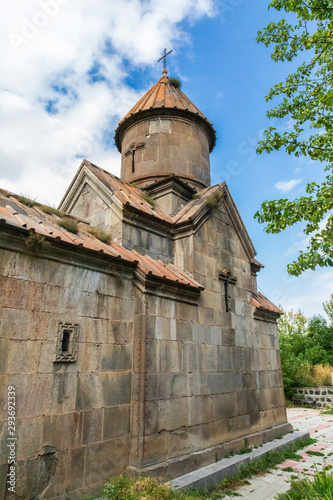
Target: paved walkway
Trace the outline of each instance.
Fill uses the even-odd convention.
[[[290,487],[290,480],[297,476],[301,478],[315,474],[315,469],[322,470],[324,464],[333,466],[333,415],[323,415],[320,410],[294,408],[287,410],[288,420],[293,426],[295,430],[305,431],[309,432],[312,437],[318,440],[315,444],[308,447],[303,451],[296,452],[304,457],[299,461],[289,460],[278,466],[278,469],[270,473],[250,479],[249,484],[237,490],[237,493],[247,500],[274,500],[276,496],[280,493],[286,492]],[[307,451],[321,452],[326,456],[316,456],[307,453]],[[222,498],[225,500],[234,500],[238,497],[228,495]],[[293,472],[282,471],[286,468],[292,468]]]

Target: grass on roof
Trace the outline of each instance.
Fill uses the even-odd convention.
[[[18,195],[16,195],[15,198],[21,203],[31,208],[35,205],[36,205],[36,202],[33,200],[24,196]]]
[[[177,78],[173,76],[170,76],[168,80],[169,85],[171,85],[176,88],[179,89],[181,88],[182,84],[182,82]]]
[[[11,196],[11,193],[3,189],[0,189],[0,195],[7,197]]]
[[[141,192],[140,195],[143,199],[149,203],[154,209],[156,205],[156,201],[148,194],[144,192]]]
[[[59,223],[58,221],[59,226],[66,230],[75,234],[77,234],[79,230],[78,223],[78,221],[74,219],[67,218],[63,218]]]
[[[96,228],[89,228],[88,231],[91,234],[101,241],[107,244],[110,244],[111,238],[111,234],[100,229]]]
[[[206,201],[207,205],[211,208],[215,208],[222,200],[222,194],[219,192],[214,192]]]
[[[45,237],[38,233],[33,230],[29,230],[29,232],[24,242],[25,246],[29,251],[34,252],[38,251],[39,250],[47,248],[50,244],[50,243],[45,240]]]
[[[50,207],[45,205],[41,205],[40,207],[43,212],[50,215],[56,215],[59,217],[63,217],[64,215],[64,213],[59,210],[52,207]]]

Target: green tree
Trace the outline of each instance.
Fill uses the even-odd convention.
[[[266,97],[267,102],[280,96],[280,103],[266,114],[270,118],[292,118],[293,129],[280,133],[273,126],[264,132],[265,138],[258,143],[257,153],[283,149],[297,157],[306,156],[315,161],[323,162],[327,173],[325,180],[320,184],[313,182],[309,183],[306,188],[307,195],[294,200],[282,199],[264,202],[255,216],[260,223],[266,223],[265,232],[270,233],[278,233],[299,222],[306,222],[304,232],[310,239],[305,253],[301,250],[297,260],[288,265],[288,274],[297,275],[308,269],[314,269],[318,266],[333,266],[333,216],[329,213],[333,208],[333,39],[333,0],[273,0],[268,7],[288,13],[288,20],[293,12],[296,20],[291,24],[284,19],[271,23],[262,31],[258,32],[257,42],[274,46],[271,57],[274,62],[292,61],[297,58],[298,68],[282,82],[278,83],[271,89]],[[320,225],[324,219],[325,223]]]
[[[292,397],[294,387],[306,385],[305,374],[305,369],[307,362],[305,355],[307,340],[307,319],[300,310],[295,313],[291,310],[290,312],[286,312],[278,319],[278,331],[283,379],[285,393],[287,398]]]
[[[333,294],[331,294],[330,299],[327,301],[323,302],[323,307],[325,312],[329,318],[330,322],[330,325],[333,326]]]
[[[309,319],[308,334],[308,343],[305,355],[307,360],[311,365],[320,364],[328,364],[333,365],[333,327],[327,325],[326,319],[320,315],[316,315]]]
[[[299,386],[312,385],[314,367],[317,365],[329,365],[333,366],[333,325],[328,325],[326,319],[320,315],[313,316],[308,320],[300,310],[295,313],[291,310],[290,312],[286,312],[278,319],[278,331],[284,387],[287,398],[291,398],[293,393],[293,388]],[[329,303],[333,304],[333,296],[330,300],[322,305]]]

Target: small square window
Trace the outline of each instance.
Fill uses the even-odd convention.
[[[78,341],[79,325],[71,323],[59,323],[58,331],[57,336],[56,353],[55,362],[75,362],[76,360]]]

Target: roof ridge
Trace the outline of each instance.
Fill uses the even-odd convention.
[[[220,188],[223,183],[222,181],[221,183],[205,188],[198,193],[200,196],[197,197],[187,203],[173,218],[173,222],[176,223],[192,209],[194,205],[202,203],[202,204],[206,203],[207,199],[202,196],[202,194],[207,192],[211,189],[215,188],[216,190]]]

